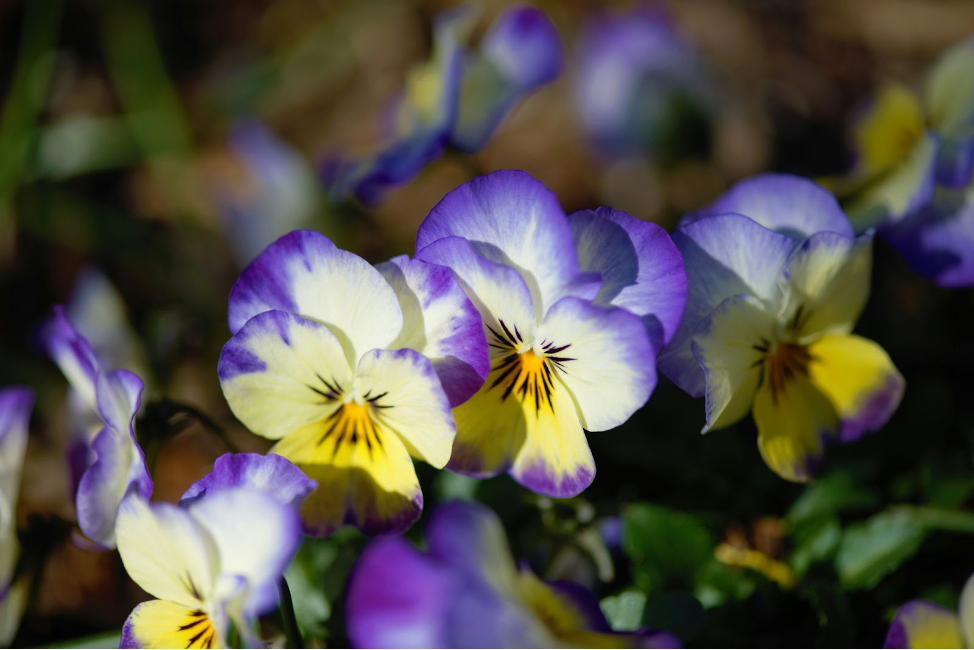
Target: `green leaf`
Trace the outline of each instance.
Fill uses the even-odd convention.
[[[874,491],[857,484],[855,473],[851,470],[840,470],[821,477],[808,485],[789,510],[786,518],[792,529],[796,529],[809,522],[817,522],[826,517],[830,517],[842,511],[851,509],[868,510],[874,508],[880,499]]]
[[[292,595],[294,611],[302,636],[322,638],[326,635],[326,624],[331,615],[331,607],[322,585],[326,574],[338,555],[339,549],[331,540],[308,537],[303,543],[291,564],[285,572],[285,577]]]
[[[754,590],[757,584],[751,573],[737,568],[730,567],[712,558],[702,569],[698,575],[697,584],[693,594],[705,609],[721,606],[729,600],[738,601],[747,598]]]
[[[634,590],[628,590],[615,595],[606,597],[600,601],[601,608],[614,631],[633,631],[641,626],[646,603],[646,595]]]
[[[694,587],[698,573],[713,557],[714,541],[706,527],[693,515],[649,504],[632,504],[624,513],[624,531],[623,548],[632,562],[637,585],[648,594],[672,585],[690,590]]]
[[[788,562],[795,574],[800,580],[813,564],[830,560],[837,551],[842,535],[841,525],[836,517],[827,517],[805,525],[799,529],[794,536],[795,542],[795,547],[790,556]]]
[[[877,514],[864,522],[848,527],[842,537],[835,560],[835,567],[843,586],[848,589],[867,589],[873,587],[885,576],[915,554],[926,535],[926,529],[910,509],[898,508]]]
[[[703,626],[705,618],[703,607],[691,594],[679,592],[659,594],[648,599],[643,619],[643,625],[650,628],[666,630],[685,642],[690,640],[699,634]]]

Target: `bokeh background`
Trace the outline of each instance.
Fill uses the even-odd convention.
[[[736,179],[771,169],[820,178],[849,166],[848,122],[885,78],[916,86],[938,53],[972,33],[974,3],[957,0],[682,1],[662,4],[703,61],[713,101],[705,112],[673,133],[666,150],[612,159],[595,149],[580,126],[572,92],[575,47],[583,24],[593,13],[626,3],[536,1],[558,26],[568,57],[561,77],[518,103],[483,150],[471,155],[450,151],[372,207],[333,201],[317,179],[321,159],[334,152],[358,152],[373,146],[382,111],[401,88],[409,68],[430,56],[432,19],[454,3],[395,0],[105,0],[3,0],[0,11],[0,384],[30,384],[38,393],[17,518],[37,568],[34,593],[15,645],[34,646],[116,631],[143,594],[127,579],[116,554],[87,550],[72,542],[74,516],[63,452],[67,437],[66,382],[37,345],[37,330],[55,304],[76,300],[75,287],[113,285],[86,314],[115,328],[101,343],[147,380],[146,402],[165,399],[193,406],[224,430],[233,448],[264,452],[269,446],[232,419],[217,382],[216,360],[229,335],[225,317],[229,289],[250,253],[293,227],[312,227],[374,263],[412,250],[416,227],[443,194],[474,175],[508,167],[527,170],[555,191],[567,211],[607,204],[672,228],[683,213],[708,204]],[[679,632],[689,646],[878,646],[897,605],[920,596],[954,607],[960,586],[974,569],[969,507],[974,483],[974,293],[939,289],[912,272],[883,242],[877,242],[872,296],[857,331],[883,345],[908,381],[904,402],[885,430],[828,453],[821,478],[809,486],[786,483],[764,467],[751,421],[702,437],[703,407],[663,378],[649,403],[619,430],[589,436],[599,473],[583,496],[563,503],[533,496],[505,476],[480,482],[421,468],[427,511],[441,498],[480,498],[502,515],[516,553],[547,578],[570,577],[594,588],[619,624],[651,623]],[[344,579],[365,539],[345,530],[302,551],[300,576],[291,580],[306,637],[323,646],[345,645],[341,609]],[[174,500],[229,447],[195,417],[153,411],[138,423],[141,441],[155,464],[156,499]],[[766,571],[736,566],[734,548],[758,550]],[[479,32],[507,3],[484,0]],[[792,579],[768,578],[772,559],[784,563]]]

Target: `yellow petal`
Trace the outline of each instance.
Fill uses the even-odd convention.
[[[138,605],[130,615],[124,626],[120,647],[147,648],[218,648],[227,647],[221,635],[216,629],[211,619],[201,610],[188,608],[162,600],[153,600]]]
[[[303,501],[301,514],[306,530],[318,535],[329,534],[345,523],[351,524],[370,534],[401,532],[418,518],[422,508],[422,495],[411,457],[399,436],[383,425],[381,413],[376,415],[370,406],[350,403],[344,405],[330,417],[307,426],[277,443],[271,451],[292,461],[320,486]]]
[[[811,382],[831,403],[840,420],[839,436],[842,442],[857,438],[864,432],[880,428],[899,404],[905,383],[886,352],[876,343],[855,335],[844,336],[826,336],[808,346],[811,359],[808,370]]]
[[[513,351],[497,359],[484,387],[472,398],[454,410],[457,429],[457,437],[449,468],[468,474],[489,476],[509,469],[517,480],[534,491],[557,497],[575,496],[590,484],[595,472],[595,466],[571,394],[559,378],[557,364],[549,359],[543,361],[529,350],[519,355]]]
[[[906,159],[912,151],[924,132],[923,111],[919,98],[908,87],[890,83],[882,88],[868,111],[857,124],[854,133],[856,148],[860,156],[859,165],[868,176],[885,172]]]
[[[785,479],[800,482],[809,480],[823,451],[823,438],[832,434],[837,429],[837,415],[828,399],[811,384],[807,378],[799,375],[793,377],[776,390],[766,381],[759,390],[754,403],[753,413],[758,432],[758,445],[762,456],[770,468]]]

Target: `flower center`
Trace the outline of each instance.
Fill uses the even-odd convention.
[[[558,355],[570,347],[570,344],[560,346],[544,341],[539,344],[524,341],[516,326],[512,331],[503,321],[499,321],[503,334],[487,326],[494,339],[490,344],[493,351],[493,359],[488,390],[498,389],[501,393],[500,398],[503,402],[513,395],[523,403],[533,403],[537,414],[544,407],[553,411],[552,393],[555,389],[554,373],[564,372],[564,364],[575,359]]]
[[[757,363],[763,364],[762,373],[762,384],[766,381],[772,393],[773,400],[777,401],[778,396],[792,379],[800,376],[808,377],[808,368],[813,358],[806,346],[782,341],[778,341],[773,344],[763,338],[761,344],[753,347],[764,355]]]
[[[321,396],[323,404],[342,403],[339,407],[324,420],[324,431],[317,441],[317,446],[332,445],[331,456],[334,461],[341,451],[351,452],[360,445],[365,445],[370,458],[374,449],[383,447],[380,433],[381,423],[378,410],[392,407],[379,403],[388,393],[372,395],[371,390],[360,396],[355,389],[345,391],[337,381],[328,381],[319,375],[322,386],[318,388],[308,385],[310,389]]]

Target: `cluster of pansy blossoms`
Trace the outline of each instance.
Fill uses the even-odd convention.
[[[424,476],[485,479],[505,474],[530,504],[576,504],[599,475],[588,436],[610,436],[651,400],[661,373],[691,397],[703,397],[703,434],[753,419],[758,451],[778,484],[811,482],[828,462],[827,448],[882,429],[899,406],[907,382],[881,345],[854,332],[870,295],[874,238],[886,238],[919,270],[944,286],[969,285],[974,274],[974,48],[969,41],[948,52],[932,71],[923,104],[904,89],[887,89],[855,130],[862,157],[848,177],[821,183],[784,173],[742,179],[708,206],[685,215],[672,231],[609,206],[566,213],[555,194],[527,171],[501,170],[472,178],[441,197],[417,228],[413,253],[374,264],[315,230],[291,230],[265,247],[262,242],[305,218],[304,202],[267,230],[241,232],[234,251],[244,266],[227,298],[227,330],[214,374],[230,412],[268,452],[225,454],[173,504],[153,494],[152,453],[138,427],[150,393],[138,354],[122,354],[118,307],[93,275],[89,307],[55,306],[38,339],[69,385],[67,474],[80,532],[72,540],[86,550],[116,550],[129,577],[151,597],[129,613],[121,630],[121,647],[264,647],[275,625],[296,646],[286,572],[303,546],[343,531],[363,548],[348,576],[340,612],[349,642],[358,647],[680,647],[679,635],[645,625],[613,630],[591,586],[548,578],[537,557],[515,558],[498,514],[476,502],[450,501],[424,512]],[[464,8],[436,19],[432,61],[416,69],[392,109],[391,135],[375,153],[323,162],[326,189],[371,204],[448,149],[479,149],[517,100],[559,74],[563,58],[556,30],[542,11],[520,6],[501,12],[475,46],[469,45],[475,14]],[[609,155],[632,155],[624,146],[654,147],[670,104],[665,101],[626,122],[644,94],[695,95],[700,70],[683,59],[687,46],[658,14],[637,12],[634,19],[594,23],[580,54],[579,96],[591,101],[606,72],[622,67],[610,113],[582,105],[590,135]],[[34,396],[28,387],[0,388],[0,642],[11,642],[26,604],[30,574],[21,564],[15,512]],[[242,195],[220,196],[241,223],[261,223],[295,193],[295,160],[256,123],[244,123],[234,137],[263,183],[260,203]],[[959,613],[922,600],[907,602],[895,614],[885,647],[957,647],[974,644],[974,577],[961,594]],[[782,590],[798,580],[783,561],[771,560],[788,571]],[[652,450],[655,432],[648,426],[640,441]],[[908,137],[888,136],[904,118]]]

